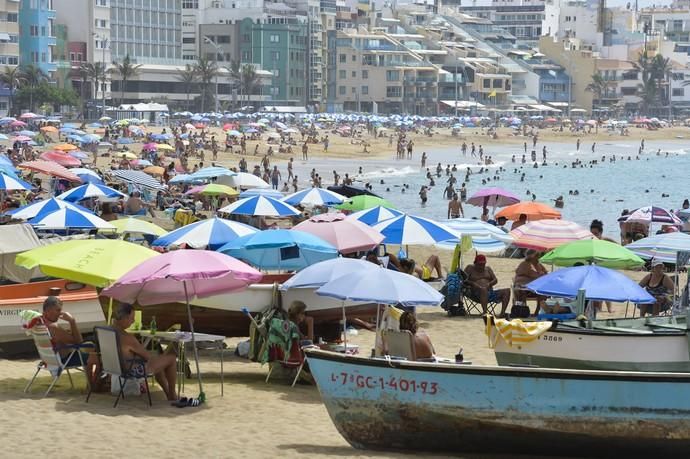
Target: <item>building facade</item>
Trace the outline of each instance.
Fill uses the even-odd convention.
[[[0,72],[6,67],[14,68],[19,64],[19,0],[0,0]],[[14,89],[0,84],[0,116],[7,116],[10,105],[10,96]]]
[[[39,68],[50,78],[57,68],[53,58],[56,41],[53,30],[53,24],[56,14],[53,5],[53,0],[25,0],[20,3],[19,10],[19,47],[20,57],[19,61],[21,66],[33,65]]]

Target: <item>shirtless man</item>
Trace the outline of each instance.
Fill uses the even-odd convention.
[[[465,268],[465,272],[468,278],[466,282],[471,287],[473,296],[480,302],[484,314],[486,314],[488,302],[501,302],[501,309],[500,316],[503,317],[510,300],[510,289],[507,288],[494,290],[493,288],[498,282],[498,281],[492,269],[486,265],[486,256],[479,254],[474,258],[474,263],[469,265]]]
[[[170,353],[166,353],[158,355],[151,355],[139,341],[132,335],[126,332],[126,329],[130,327],[134,321],[134,310],[132,306],[128,304],[121,304],[115,309],[114,316],[113,325],[120,337],[120,343],[121,353],[124,360],[131,359],[137,357],[145,360],[145,373],[153,373],[157,381],[164,391],[168,400],[172,401],[177,400],[176,389],[176,382],[177,370],[176,355]]]
[[[448,204],[448,213],[447,218],[452,219],[459,218],[464,216],[464,211],[461,202],[459,201],[457,193],[453,193],[452,200]]]
[[[134,191],[126,202],[125,207],[125,214],[130,215],[146,215],[147,205],[141,200],[139,191]]]

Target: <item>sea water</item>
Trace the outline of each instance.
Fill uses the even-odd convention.
[[[332,185],[334,169],[342,177],[348,172],[360,186],[368,182],[377,194],[388,200],[397,208],[411,214],[437,219],[446,219],[448,201],[442,197],[448,178],[445,171],[446,165],[456,165],[457,169],[453,174],[457,180],[455,188],[459,189],[465,177],[466,168],[470,167],[473,173],[466,185],[468,197],[481,188],[500,187],[511,191],[524,200],[532,200],[532,193],[536,196],[536,200],[553,206],[556,198],[562,195],[564,199],[563,218],[587,227],[593,219],[603,220],[605,234],[617,238],[619,233],[617,219],[625,208],[631,210],[641,206],[654,205],[670,209],[679,209],[684,198],[690,198],[690,141],[646,142],[644,154],[638,156],[639,143],[635,140],[618,139],[607,142],[597,142],[595,153],[591,151],[591,141],[583,141],[578,152],[574,144],[547,143],[547,166],[541,166],[543,142],[537,144],[536,153],[538,168],[534,168],[530,158],[532,147],[529,141],[526,164],[520,163],[524,150],[522,145],[489,145],[484,148],[484,155],[492,157],[494,165],[480,166],[478,157],[462,156],[459,146],[453,148],[425,149],[428,157],[426,166],[431,172],[436,183],[428,192],[428,201],[423,205],[418,194],[421,186],[429,184],[425,169],[421,168],[422,149],[415,150],[413,160],[397,160],[392,152],[390,157],[360,161],[315,158],[295,168],[301,179],[306,179],[312,167],[323,177],[323,186]],[[464,203],[465,216],[480,218],[481,208]],[[440,177],[436,177],[436,166],[440,162],[443,169]],[[581,161],[582,167],[570,167],[575,160]],[[576,197],[568,194],[573,190],[580,192]],[[483,167],[489,170],[481,174],[477,172]],[[614,154],[617,162],[608,162]],[[482,179],[492,179],[482,185]],[[510,162],[513,154],[517,163]],[[599,161],[590,167],[591,160]],[[493,180],[497,173],[500,180]],[[362,166],[362,174],[357,173]]]

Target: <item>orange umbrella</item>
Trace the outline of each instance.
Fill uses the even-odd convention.
[[[52,126],[45,126],[40,128],[41,131],[46,132],[57,133],[58,131],[56,127]]]
[[[142,171],[148,174],[154,175],[158,175],[162,176],[166,170],[162,167],[158,166],[149,166],[145,168]]]
[[[71,151],[76,150],[79,148],[76,146],[68,143],[64,143],[58,145],[54,147],[55,150],[66,151]]]
[[[501,216],[514,221],[518,220],[521,214],[526,214],[528,222],[529,221],[551,219],[558,219],[562,217],[560,212],[545,204],[537,202],[525,201],[508,206],[504,208],[494,216],[497,218]]]

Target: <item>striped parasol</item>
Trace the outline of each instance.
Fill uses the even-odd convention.
[[[573,241],[589,239],[593,238],[592,233],[579,225],[573,222],[562,220],[539,220],[525,224],[509,233],[514,239],[514,245],[524,248],[529,248],[539,250],[549,250]]]
[[[626,248],[630,250],[642,258],[647,259],[652,259],[668,263],[676,263],[677,253],[681,251],[690,251],[690,235],[678,232],[654,235],[644,238],[627,245]]]
[[[144,172],[132,170],[112,170],[111,173],[115,178],[121,181],[138,186],[155,190],[163,190],[167,187],[152,177]]]

